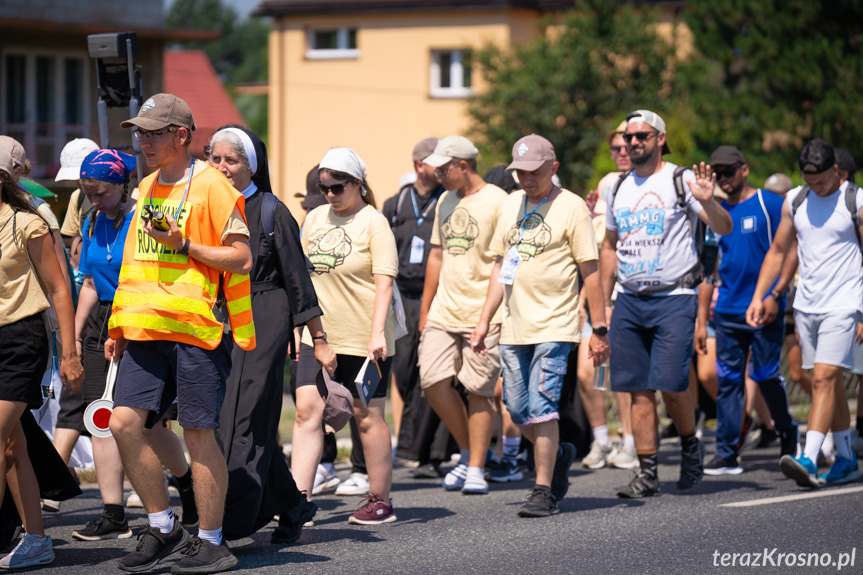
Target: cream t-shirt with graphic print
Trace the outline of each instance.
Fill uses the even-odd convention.
[[[431,244],[442,248],[442,262],[438,289],[431,305],[427,319],[449,327],[473,329],[479,321],[486,296],[489,278],[497,256],[489,248],[501,205],[507,198],[506,192],[492,184],[485,184],[480,190],[464,198],[460,198],[456,191],[446,191],[437,204],[435,225],[431,238]],[[500,323],[501,314],[498,310],[490,324]]]
[[[504,310],[500,343],[510,345],[522,345],[552,342],[580,342],[578,311],[579,298],[578,263],[599,259],[590,213],[583,199],[567,190],[562,190],[552,200],[544,202],[528,219],[522,239],[518,241],[523,220],[538,204],[528,202],[525,209],[525,191],[518,190],[509,195],[501,208],[491,249],[495,256],[502,256],[515,244],[521,260],[516,269],[513,285],[504,285]]]
[[[321,319],[329,343],[337,354],[367,357],[374,309],[375,291],[374,274],[396,277],[398,270],[398,256],[394,237],[386,219],[380,212],[368,205],[352,216],[338,217],[327,204],[312,210],[305,219],[301,236],[302,247],[314,267],[312,280],[323,315]],[[388,357],[395,354],[394,333],[395,329],[394,316],[390,310],[386,323],[385,334]],[[311,346],[313,342],[309,330],[304,330],[302,342]]]

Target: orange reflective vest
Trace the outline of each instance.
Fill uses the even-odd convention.
[[[172,215],[185,236],[193,243],[214,246],[222,245],[222,234],[236,206],[243,212],[244,199],[222,174],[205,163],[196,160],[193,178],[183,205],[179,205],[186,186],[185,182],[174,185],[155,185],[158,172],[141,181],[134,226],[126,238],[118,286],[113,303],[113,312],[109,322],[109,335],[115,339],[122,337],[137,341],[177,341],[215,350],[221,340],[224,326],[212,313],[216,302],[221,272],[185,255],[180,254],[155,241],[143,231],[143,206],[152,204],[153,209]],[[249,350],[255,348],[255,333],[252,313],[249,275],[224,273],[223,286],[234,340],[242,349]]]

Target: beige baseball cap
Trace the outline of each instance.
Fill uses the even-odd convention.
[[[190,130],[196,129],[191,110],[184,100],[172,94],[159,93],[147,99],[141,107],[136,117],[122,122],[121,127],[126,128],[136,126],[145,130],[159,130],[172,125],[186,128]]]
[[[466,137],[454,135],[441,139],[435,147],[434,152],[423,160],[426,164],[436,168],[443,166],[454,159],[465,160],[470,160],[475,159],[478,155],[478,150]]]
[[[512,155],[513,161],[507,166],[507,170],[521,170],[532,172],[540,168],[548,161],[556,161],[556,156],[554,148],[550,141],[541,136],[533,134],[520,138],[514,145],[512,149]]]
[[[6,172],[11,176],[14,168],[14,164],[13,159],[11,153],[6,146],[0,143],[0,169]]]
[[[27,159],[25,150],[22,144],[18,140],[6,135],[0,135],[0,145],[3,145],[11,155],[13,163],[13,166],[20,166],[26,173]]]
[[[74,181],[80,179],[80,168],[85,158],[92,152],[99,149],[99,146],[92,140],[85,138],[76,138],[66,144],[61,152],[60,159],[61,166],[55,178],[55,182],[64,181]]]
[[[627,123],[624,119],[614,130],[610,131],[606,134],[606,141],[610,147],[614,138],[618,134],[623,134],[625,131]]]

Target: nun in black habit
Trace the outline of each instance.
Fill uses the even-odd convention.
[[[317,507],[298,491],[277,439],[284,387],[284,368],[295,326],[306,324],[313,334],[324,334],[319,320],[322,315],[300,245],[298,224],[286,206],[272,195],[265,145],[257,135],[241,127],[228,127],[218,130],[210,142],[210,164],[222,172],[245,197],[245,213],[249,230],[253,267],[250,273],[252,305],[257,343],[255,350],[245,351],[235,346],[232,352],[232,367],[221,412],[221,424],[216,436],[226,458],[229,476],[222,536],[229,540],[248,537],[280,514],[279,525],[273,532],[271,543],[290,543],[298,540],[302,525],[314,517]],[[316,341],[316,359],[331,370],[335,368],[335,354],[326,342],[325,336]],[[268,239],[265,234],[265,220],[272,216],[273,235]]]

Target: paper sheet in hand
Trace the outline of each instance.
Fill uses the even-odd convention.
[[[372,361],[367,357],[355,380],[355,382],[359,395],[364,407],[367,407],[377,388],[381,381],[381,373],[379,365],[377,361]]]

